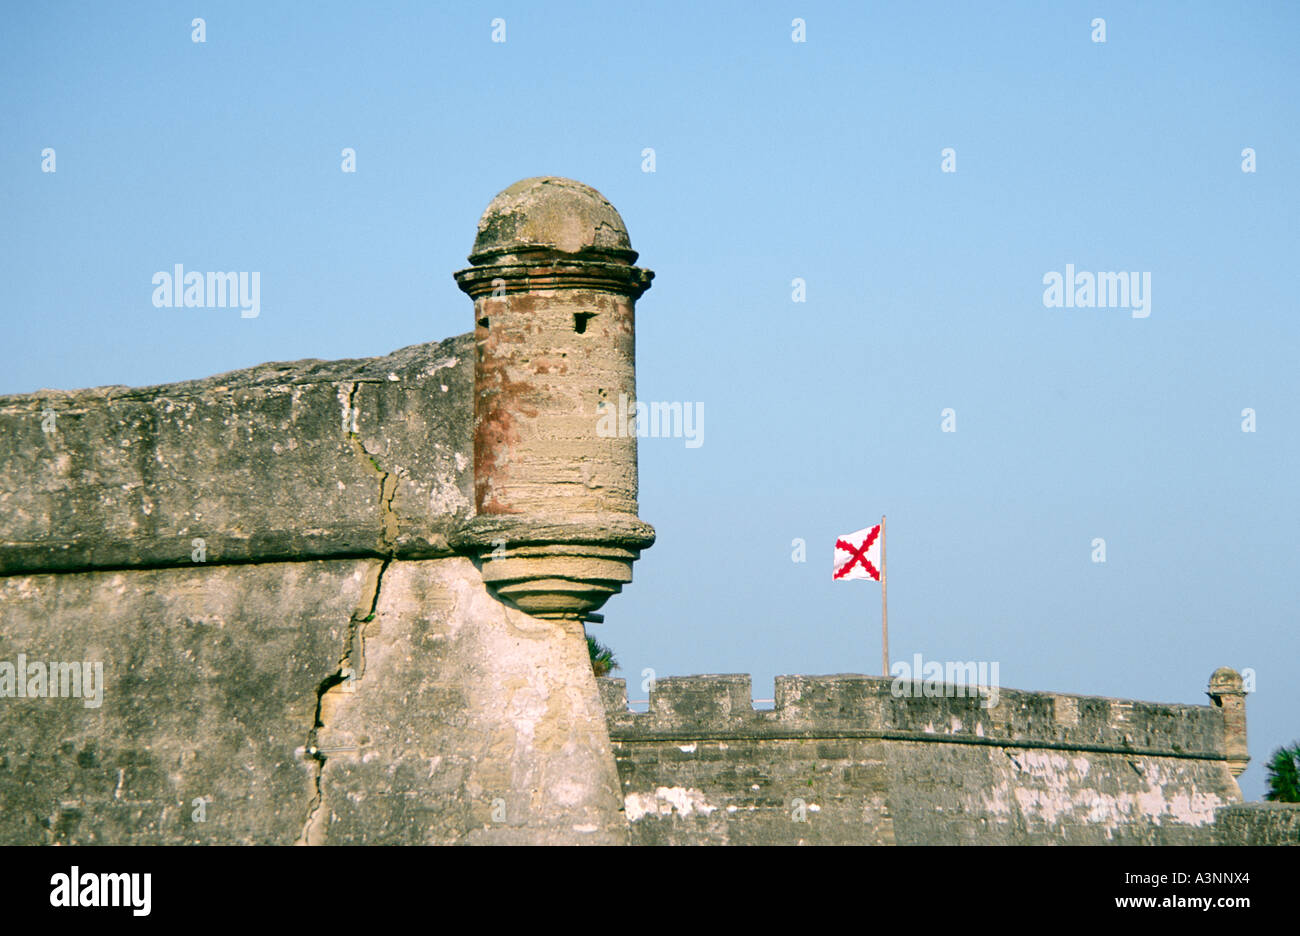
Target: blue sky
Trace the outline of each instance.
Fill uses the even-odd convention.
[[[890,624],[895,659],[999,661],[1003,686],[1198,703],[1215,667],[1254,668],[1258,690],[1247,700],[1252,765],[1242,779],[1248,799],[1263,794],[1263,759],[1300,734],[1298,589],[1300,325],[1296,319],[1300,138],[1296,4],[889,4],[315,4],[201,3],[11,5],[0,28],[0,250],[7,360],[0,392],[183,380],[270,360],[367,356],[471,330],[471,306],[450,275],[464,265],[478,216],[495,193],[520,177],[562,174],[596,186],[619,208],[655,284],[638,305],[638,389],[641,399],[703,403],[705,444],[643,439],[641,513],[660,535],[594,632],[614,648],[628,676],[750,671],[763,698],[776,674],[878,671],[879,586],[830,581],[833,538],[889,515]],[[179,263],[190,269],[261,271],[262,313],[153,308],[151,275]],[[1150,317],[1118,309],[1044,308],[1044,273],[1077,270],[1151,272]],[[357,173],[340,172],[342,147],[357,150]],[[191,42],[192,17],[206,19],[206,43]],[[957,172],[941,173],[942,148],[955,148]],[[55,148],[57,172],[40,172],[43,148]],[[806,20],[807,42],[791,42],[792,18]],[[1091,42],[1093,18],[1106,18],[1106,43]],[[1257,173],[1241,172],[1243,148],[1256,150]],[[791,562],[793,539],[806,540],[808,562]],[[506,43],[491,42],[493,18],[506,19]],[[806,280],[807,302],[791,302],[793,278]],[[1256,410],[1257,432],[1241,432],[1243,408]],[[955,410],[957,432],[941,432],[942,409]],[[643,148],[655,148],[656,172],[642,172]],[[1096,537],[1106,540],[1106,563],[1091,561]]]

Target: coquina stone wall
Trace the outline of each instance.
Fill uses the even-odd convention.
[[[778,676],[773,710],[754,710],[748,675],[661,678],[652,687],[648,712],[629,712],[623,680],[601,680],[633,843],[643,844],[1212,844],[1216,809],[1242,800],[1226,757],[1223,713],[1213,706],[1167,705],[1094,697],[1001,690],[991,708],[980,697],[926,697],[918,684],[910,697],[895,696],[890,679],[861,676]]]
[[[633,311],[654,274],[632,265],[636,255],[619,214],[597,191],[572,180],[535,177],[500,192],[480,219],[468,268],[456,273],[475,333],[366,360],[272,364],[168,386],[39,392],[0,398],[0,843],[624,843],[627,831],[605,719],[586,649],[584,622],[631,579],[631,565],[655,535],[637,516],[636,440],[598,438],[596,405],[610,392],[635,394]]]
[[[1300,804],[1288,803],[1254,802],[1224,807],[1218,811],[1216,825],[1216,844],[1225,845],[1300,846]]]
[[[472,561],[452,551],[447,537],[470,505],[473,342],[466,336],[365,361],[271,365],[167,387],[41,393],[0,399],[0,503],[4,519],[0,564],[0,661],[99,663],[103,684],[72,687],[68,673],[53,694],[0,697],[0,843],[378,843],[623,841],[612,756],[579,622],[532,618],[491,597]],[[52,410],[53,432],[41,427]]]

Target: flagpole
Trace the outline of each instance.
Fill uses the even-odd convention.
[[[885,516],[882,514],[881,527],[881,588],[882,600],[882,646],[883,676],[888,677],[890,673],[888,631],[887,618],[887,576]]]

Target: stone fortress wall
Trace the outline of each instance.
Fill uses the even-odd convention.
[[[1007,691],[993,710],[968,699],[893,699],[886,682],[865,677],[782,677],[774,711],[753,711],[747,676],[660,680],[647,715],[628,712],[620,682],[593,678],[583,627],[624,584],[655,531],[637,516],[636,438],[595,433],[600,405],[635,393],[634,306],[654,275],[638,266],[621,217],[597,191],[570,180],[539,177],[500,192],[480,221],[469,267],[454,275],[473,303],[474,333],[369,359],[271,364],[161,387],[49,391],[0,397],[0,843],[289,843],[1200,842],[1213,840],[1218,807],[1223,841],[1295,841],[1294,812],[1242,806],[1233,776],[1245,763],[1244,693],[1231,670],[1214,674],[1211,706],[1168,706]]]
[[[272,365],[167,387],[36,394],[0,400],[3,541],[0,552],[0,661],[101,661],[100,698],[0,698],[0,841],[4,843],[185,843],[622,841],[623,833],[612,757],[579,622],[531,618],[489,596],[474,561],[448,544],[458,522],[471,514],[474,343],[466,336],[365,361]],[[57,413],[53,433],[40,428],[46,410]]]
[[[659,679],[651,688],[648,712],[630,712],[623,679],[600,680],[633,842],[639,844],[1216,844],[1218,835],[1239,842],[1286,836],[1278,820],[1236,819],[1216,834],[1216,812],[1222,808],[1251,812],[1256,804],[1242,808],[1222,708],[1007,690],[982,698],[950,686],[905,686],[907,696],[896,696],[889,678],[853,675],[777,677],[774,709],[754,709],[746,674]]]

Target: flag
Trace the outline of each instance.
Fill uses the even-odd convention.
[[[882,524],[841,536],[835,541],[834,569],[833,580],[867,579],[881,581],[881,542]]]

